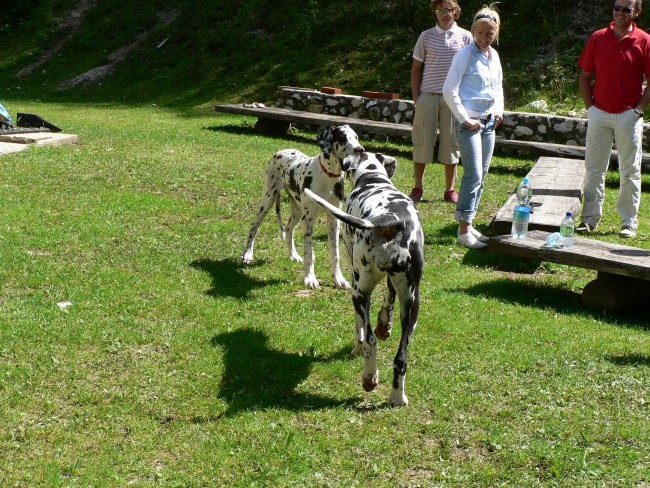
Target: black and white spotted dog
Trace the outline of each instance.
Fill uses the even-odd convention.
[[[411,199],[394,187],[390,179],[395,170],[397,162],[394,158],[378,154],[365,153],[345,158],[342,169],[350,176],[353,188],[347,198],[344,212],[310,192],[305,192],[312,198],[344,222],[343,239],[350,258],[352,269],[352,301],[355,312],[356,332],[354,354],[363,354],[364,364],[361,379],[366,392],[375,389],[378,383],[377,354],[377,338],[386,339],[391,335],[394,303],[397,295],[400,303],[401,340],[394,360],[393,382],[389,400],[392,405],[408,405],[408,399],[404,390],[408,345],[417,323],[420,303],[419,290],[423,269],[423,234],[418,214]],[[376,329],[373,334],[369,316],[371,293],[378,283],[387,275],[387,290],[378,316]]]
[[[320,131],[316,139],[322,151],[318,156],[310,157],[295,149],[287,149],[277,152],[271,159],[265,171],[264,188],[257,215],[249,231],[247,245],[240,259],[245,263],[251,263],[253,259],[253,247],[259,227],[274,203],[278,222],[292,261],[303,262],[303,258],[297,253],[294,243],[294,229],[301,219],[304,219],[304,285],[311,288],[320,287],[314,272],[313,229],[317,215],[322,212],[322,208],[308,198],[303,198],[305,188],[309,189],[332,205],[341,207],[344,196],[344,180],[341,164],[347,156],[365,151],[354,130],[347,125],[329,127]],[[336,286],[342,288],[350,288],[349,284],[341,272],[339,262],[339,221],[328,213],[329,264]],[[285,230],[282,221],[280,206],[281,189],[286,189],[291,205],[291,214]]]

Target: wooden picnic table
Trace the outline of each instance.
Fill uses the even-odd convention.
[[[550,248],[546,246],[546,240],[550,232],[535,230],[528,233],[528,237],[521,239],[512,238],[510,234],[492,237],[488,244],[488,250],[521,257],[596,270],[598,277],[583,288],[582,299],[585,305],[612,311],[623,311],[633,308],[648,307],[650,295],[650,250],[583,237],[574,237],[573,248]]]

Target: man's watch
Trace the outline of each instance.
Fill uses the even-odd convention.
[[[640,110],[636,107],[635,108],[634,106],[633,111],[639,118],[642,118],[644,116],[644,112]]]

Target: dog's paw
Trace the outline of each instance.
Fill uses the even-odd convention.
[[[304,284],[306,287],[315,289],[320,287],[319,281],[317,280],[315,276],[305,276],[304,280]]]
[[[392,389],[389,395],[389,403],[394,407],[407,406],[409,402],[406,395],[403,391],[396,389]]]
[[[251,251],[246,251],[241,255],[240,260],[242,263],[247,264],[251,264],[253,261],[253,252]]]
[[[346,289],[350,289],[351,287],[349,283],[346,279],[341,276],[337,277],[335,277],[335,284],[337,288]]]
[[[303,258],[299,255],[297,253],[294,253],[290,254],[290,260],[294,262],[303,263]]]
[[[378,321],[376,328],[374,330],[376,336],[381,340],[387,340],[391,336],[392,328],[392,324]]]
[[[363,389],[367,392],[373,391],[378,385],[378,372],[373,372],[375,373],[365,376],[362,373],[362,383]]]

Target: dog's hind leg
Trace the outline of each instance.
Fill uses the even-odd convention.
[[[384,295],[382,305],[377,318],[377,324],[375,328],[375,333],[378,338],[382,340],[388,339],[391,335],[393,322],[393,316],[396,293],[392,282],[389,275],[387,278],[387,289]]]
[[[275,211],[276,217],[279,227],[282,239],[284,240],[286,236],[285,232],[285,228],[283,224],[281,213],[281,203],[280,192],[277,192],[275,200]]]
[[[292,261],[299,262],[303,262],[303,258],[298,253],[295,247],[294,236],[295,229],[301,219],[302,215],[299,205],[296,201],[290,198],[291,206],[291,213],[285,229],[285,242],[289,252],[289,256]]]
[[[393,376],[392,389],[389,395],[389,402],[394,406],[403,406],[408,405],[408,398],[405,392],[405,379],[407,368],[407,353],[410,340],[417,324],[420,303],[419,298],[419,284],[412,285],[408,283],[405,277],[402,286],[398,286],[400,306],[401,336],[399,347],[393,363]]]
[[[274,189],[265,189],[265,191],[259,206],[257,215],[249,230],[246,247],[241,256],[241,261],[248,264],[253,262],[254,245],[256,236],[260,226],[265,217],[270,210],[276,198],[276,196],[279,192]]]
[[[314,265],[314,255],[313,232],[316,213],[303,207],[303,216],[304,220],[303,224],[304,230],[304,277],[303,281],[305,286],[309,288],[319,288],[319,282],[315,276]]]
[[[336,287],[345,289],[349,289],[350,285],[343,275],[340,268],[339,236],[340,232],[340,224],[338,219],[333,216],[328,211],[327,215],[329,250],[330,268]]]
[[[377,366],[377,339],[372,330],[370,323],[370,303],[372,286],[369,291],[364,288],[357,288],[358,283],[353,283],[353,292],[352,301],[356,316],[357,328],[362,327],[363,333],[362,352],[364,360],[364,364],[361,376],[362,385],[365,391],[372,391],[377,387],[379,379],[379,374]]]

